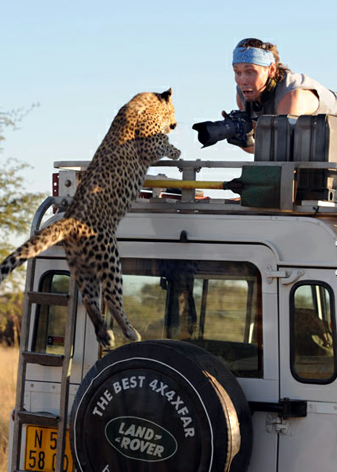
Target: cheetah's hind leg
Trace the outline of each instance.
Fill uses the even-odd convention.
[[[74,274],[80,292],[82,296],[82,301],[93,324],[98,342],[104,347],[114,347],[114,337],[112,332],[107,329],[107,325],[101,314],[100,303],[100,283],[95,273],[87,268],[85,269],[82,267],[76,269],[76,274]]]
[[[126,315],[123,307],[122,294],[122,275],[120,272],[117,277],[112,277],[110,271],[108,276],[103,278],[103,294],[109,311],[113,317],[119,325],[122,331],[124,336],[128,339],[132,341],[140,341],[141,337],[137,330],[132,326],[128,319]]]

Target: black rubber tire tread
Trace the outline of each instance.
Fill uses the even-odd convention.
[[[90,370],[84,379],[75,397],[71,416],[70,433],[73,454],[77,470],[85,472],[103,471],[105,465],[110,464],[105,472],[229,472],[243,472],[247,470],[252,448],[252,426],[249,406],[242,390],[235,377],[221,361],[207,351],[190,343],[170,340],[156,340],[128,344],[113,351],[98,361]],[[150,456],[126,458],[122,449],[115,453],[117,444],[112,445],[100,431],[114,427],[114,420],[124,419],[119,428],[126,424],[131,417],[134,424],[140,419],[147,424],[152,424],[161,429],[164,437],[169,428],[175,441],[166,436],[173,449],[175,443],[177,448],[172,456],[159,460],[150,461]],[[231,456],[230,450],[233,428],[241,435],[241,449],[230,466]],[[194,437],[189,437],[189,420],[178,415],[185,407],[193,417]],[[101,402],[103,393],[113,391],[114,397],[106,404]],[[158,389],[141,388],[147,382],[153,386],[158,384]],[[167,399],[170,392],[178,392],[171,403]],[[136,446],[142,441],[134,437],[129,446]],[[131,390],[131,379],[137,379],[138,385]],[[231,421],[229,417],[237,417],[238,423]],[[231,402],[221,393],[224,389]],[[127,448],[127,454],[139,454],[131,451]],[[122,383],[126,388],[119,394]],[[108,422],[103,418],[106,413]],[[102,410],[96,407],[102,404]],[[108,441],[108,446],[102,445]],[[108,393],[107,398],[113,397]]]

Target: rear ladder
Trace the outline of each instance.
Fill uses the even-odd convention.
[[[69,294],[57,294],[33,291],[36,261],[33,259],[28,261],[25,294],[23,311],[17,382],[16,401],[14,421],[11,472],[21,472],[20,466],[23,425],[31,425],[55,427],[58,429],[58,434],[56,458],[56,472],[63,472],[63,466],[66,434],[68,419],[68,405],[70,380],[73,352],[73,344],[76,312],[77,308],[78,292],[74,277],[70,278]],[[29,341],[32,308],[32,304],[41,304],[67,306],[67,315],[64,345],[64,354],[60,355],[34,352],[30,350]],[[36,364],[46,366],[62,368],[59,414],[43,413],[28,411],[24,408],[24,404],[27,376],[27,364]],[[32,234],[36,232],[45,212],[53,201],[52,197],[42,205],[37,213],[37,217],[32,226]]]

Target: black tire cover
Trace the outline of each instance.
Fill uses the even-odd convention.
[[[243,472],[248,468],[252,445],[252,425],[249,407],[242,390],[234,376],[221,361],[205,350],[187,342],[167,340],[130,343],[115,350],[96,362],[84,379],[75,397],[71,415],[70,433],[73,457],[78,471],[91,472],[220,472],[228,471]]]

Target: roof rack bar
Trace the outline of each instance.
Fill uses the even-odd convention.
[[[151,167],[176,167],[182,169],[189,168],[193,168],[197,169],[202,168],[240,168],[247,165],[260,166],[275,166],[284,165],[295,166],[295,168],[316,169],[337,169],[337,162],[299,161],[288,162],[274,161],[206,161],[198,159],[196,160],[186,160],[180,159],[176,161],[168,160],[161,160],[151,165]],[[91,161],[56,161],[54,164],[54,168],[63,169],[74,169],[79,171],[84,170],[88,167]]]

